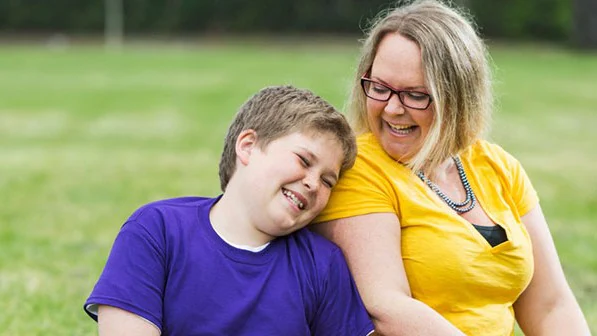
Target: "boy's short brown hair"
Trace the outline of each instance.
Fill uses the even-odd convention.
[[[292,86],[275,86],[262,89],[242,105],[228,129],[219,166],[220,187],[224,192],[236,168],[236,159],[235,144],[240,133],[244,130],[251,129],[256,132],[258,145],[263,149],[272,141],[294,132],[326,132],[334,135],[342,146],[344,155],[340,173],[351,167],[354,163],[357,152],[354,133],[344,116],[325,100],[308,90],[296,88]]]

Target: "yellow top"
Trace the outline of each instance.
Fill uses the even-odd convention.
[[[505,229],[508,240],[492,248],[482,235],[467,221],[457,214],[411,171],[388,156],[372,134],[366,133],[358,138],[359,153],[354,167],[345,173],[335,187],[327,207],[315,221],[319,222],[372,213],[396,213],[401,225],[401,246],[403,262],[413,297],[427,304],[468,335],[512,335],[515,321],[512,305],[529,283],[533,273],[533,258],[530,238],[520,218],[538,204],[538,197],[521,165],[500,147],[482,140],[477,141],[460,155],[467,177],[480,205],[494,222]]]

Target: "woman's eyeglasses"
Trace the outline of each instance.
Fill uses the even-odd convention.
[[[391,98],[392,94],[396,94],[403,105],[412,109],[423,110],[427,109],[432,101],[431,95],[423,92],[407,90],[396,90],[366,77],[361,77],[361,85],[366,96],[374,100],[386,102]]]

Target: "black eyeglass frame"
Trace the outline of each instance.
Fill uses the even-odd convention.
[[[386,102],[390,100],[392,96],[392,94],[396,94],[398,97],[400,102],[406,107],[418,110],[425,110],[429,107],[433,100],[432,96],[424,92],[417,91],[411,90],[397,90],[390,87],[389,86],[366,77],[361,77],[360,82],[361,82],[361,86],[365,95],[369,98],[377,101]],[[429,98],[428,103],[424,108],[418,107],[412,107],[405,103],[402,94],[404,93],[415,93],[427,96]],[[367,90],[365,86],[367,82],[378,85],[382,86],[386,88],[391,92],[387,99],[383,100],[369,96]]]

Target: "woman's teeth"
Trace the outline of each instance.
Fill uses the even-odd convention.
[[[291,191],[287,190],[283,190],[283,194],[295,204],[300,210],[304,209],[304,205]]]
[[[408,134],[412,132],[414,130],[416,126],[414,125],[396,125],[388,124],[393,132],[400,134]]]

